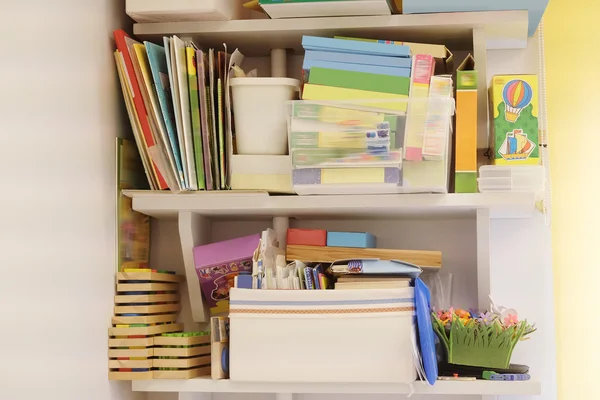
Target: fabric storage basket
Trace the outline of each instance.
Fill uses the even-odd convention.
[[[413,355],[414,288],[398,289],[356,290],[257,290],[232,288],[230,292],[230,376],[232,380],[243,381],[299,382],[385,382],[408,383],[415,381],[416,377]]]

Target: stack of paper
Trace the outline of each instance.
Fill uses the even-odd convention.
[[[185,42],[176,36],[163,38],[163,46],[148,42],[141,43],[134,40],[121,30],[116,30],[114,34],[117,47],[115,59],[128,112],[134,135],[151,189],[157,190],[170,189],[174,191],[217,190],[228,189],[230,184],[229,162],[228,156],[233,145],[233,133],[229,89],[229,75],[234,65],[239,65],[244,57],[237,49],[231,56],[225,47],[221,52],[211,48],[206,52],[200,49],[191,41]]]

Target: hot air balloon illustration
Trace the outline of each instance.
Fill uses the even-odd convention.
[[[504,87],[503,92],[503,98],[505,105],[505,119],[509,122],[514,123],[518,118],[522,110],[531,103],[533,92],[531,86],[526,82],[519,79],[509,81]]]

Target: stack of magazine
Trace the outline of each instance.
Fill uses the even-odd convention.
[[[175,192],[205,190],[223,190],[229,188],[230,178],[228,158],[232,152],[234,135],[229,85],[229,77],[234,65],[240,65],[244,56],[237,50],[229,54],[226,46],[221,50],[199,48],[191,41],[184,41],[176,36],[164,37],[162,45],[149,42],[141,43],[131,38],[121,29],[114,32],[117,49],[114,55],[123,94],[136,143],[150,187],[155,190],[169,189]]]

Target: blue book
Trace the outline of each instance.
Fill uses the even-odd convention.
[[[349,53],[384,56],[409,58],[411,56],[410,47],[403,45],[394,45],[392,46],[382,43],[361,41],[309,36],[303,36],[302,43],[305,50],[310,50]]]
[[[365,259],[354,259],[352,260],[340,260],[333,262],[329,269],[329,272],[337,275],[342,274],[375,274],[396,275],[407,276],[412,278],[416,278],[421,274],[422,270],[419,266],[409,263],[403,261],[395,260]]]
[[[411,69],[407,68],[386,67],[357,64],[353,64],[337,62],[314,60],[309,60],[305,59],[303,63],[303,69],[308,71],[313,67],[318,67],[330,69],[357,72],[404,77],[411,77]]]
[[[325,61],[376,66],[382,66],[402,68],[406,68],[410,70],[412,66],[412,58],[378,56],[372,55],[332,52],[308,50],[305,53],[304,60],[319,61]]]
[[[173,155],[178,173],[178,177],[182,188],[186,188],[184,170],[183,170],[174,118],[173,104],[171,94],[171,87],[167,62],[167,57],[164,47],[146,41],[144,42],[151,70],[155,88],[169,139],[170,149]]]

